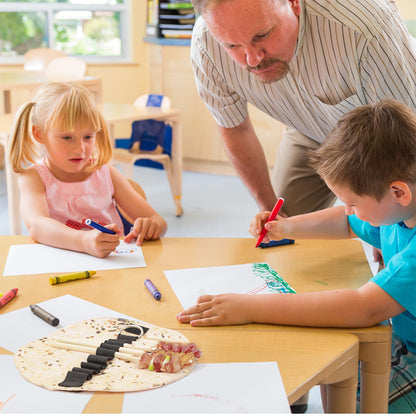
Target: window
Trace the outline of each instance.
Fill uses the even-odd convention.
[[[90,62],[114,61],[127,61],[130,57],[130,22],[128,18],[130,14],[130,0],[14,0],[8,1],[0,0],[0,63],[14,63],[21,62],[25,53],[30,49],[42,47],[47,47],[62,51],[69,55],[83,57]]]

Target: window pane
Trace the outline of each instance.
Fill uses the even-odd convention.
[[[41,12],[0,12],[0,56],[11,56],[22,55],[30,49],[47,46],[48,40],[46,30],[46,15]]]
[[[120,13],[109,11],[89,11],[85,10],[75,11],[63,10],[54,14],[54,31],[55,37],[54,48],[65,52],[70,55],[121,56],[120,26]]]

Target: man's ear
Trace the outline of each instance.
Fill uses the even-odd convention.
[[[294,12],[297,17],[299,17],[301,12],[301,8],[299,2],[299,0],[289,0],[289,2],[291,5]]]
[[[408,206],[410,203],[412,199],[412,192],[407,183],[400,181],[395,181],[390,184],[390,192],[391,190],[393,196],[397,201],[399,203],[403,206]]]
[[[32,125],[32,132],[33,136],[37,142],[43,144],[42,133],[40,129],[37,125]]]

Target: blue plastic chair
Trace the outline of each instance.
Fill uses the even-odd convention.
[[[173,190],[173,181],[171,155],[172,137],[172,130],[171,126],[161,121],[150,119],[132,122],[132,136],[127,139],[116,139],[113,155],[114,162],[120,164],[128,178],[133,179],[133,165],[138,164],[155,168],[164,169],[167,175],[172,194],[175,202],[175,196]],[[139,97],[134,104],[136,106],[150,106],[163,108],[170,108],[170,101],[168,97],[161,95],[148,94]]]

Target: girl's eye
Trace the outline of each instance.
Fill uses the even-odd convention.
[[[63,136],[61,137],[65,140],[69,140],[73,137],[69,136]]]

